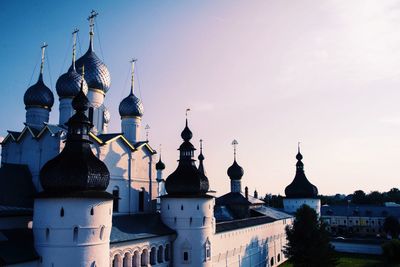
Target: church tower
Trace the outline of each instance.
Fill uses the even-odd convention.
[[[309,206],[315,210],[319,217],[320,213],[320,209],[321,205],[320,200],[318,197],[318,191],[317,187],[310,183],[305,174],[304,169],[304,165],[302,161],[303,157],[300,152],[300,148],[298,145],[298,152],[296,156],[297,161],[296,166],[296,174],[294,180],[285,189],[285,193],[286,197],[283,201],[284,207],[284,211],[290,213],[294,213],[304,204]]]
[[[83,80],[80,91],[73,99],[72,106],[76,112],[67,122],[68,132],[65,146],[61,153],[44,165],[40,172],[40,180],[43,190],[36,196],[34,204],[33,230],[36,250],[41,257],[41,266],[55,266],[59,267],[82,266],[109,266],[110,236],[112,221],[112,207],[113,199],[112,195],[105,191],[109,183],[110,175],[106,165],[95,156],[90,147],[90,142],[88,134],[92,125],[85,113],[89,107],[89,102],[83,91]]]
[[[46,124],[49,120],[49,115],[52,107],[54,103],[54,97],[52,92],[45,84],[43,80],[43,74],[45,58],[45,49],[47,46],[45,43],[41,48],[42,51],[41,58],[40,72],[38,80],[36,83],[28,88],[24,95],[24,102],[26,110],[26,123],[30,126],[42,127],[45,122]]]
[[[77,72],[81,74],[83,66],[85,69],[85,79],[87,83],[88,89],[87,97],[90,103],[90,107],[88,112],[90,120],[91,120],[94,126],[91,131],[92,131],[96,134],[101,134],[107,132],[110,115],[104,104],[104,98],[110,87],[110,74],[107,67],[98,57],[94,51],[94,31],[95,19],[98,14],[93,10],[88,18],[90,28],[89,37],[89,47],[86,53],[75,62]],[[74,67],[71,65],[70,69]]]
[[[208,178],[198,170],[193,159],[195,147],[191,144],[192,133],[186,119],[186,125],[181,134],[183,142],[179,148],[180,154],[179,163],[177,169],[166,178],[166,188],[167,194],[161,197],[161,218],[166,225],[177,232],[177,237],[173,244],[173,252],[174,266],[194,266],[199,267],[212,265],[211,259],[212,245],[213,241],[212,238],[215,232],[215,219],[213,214],[215,201],[213,197],[207,194],[209,189],[209,185]]]
[[[79,92],[82,83],[84,93],[87,94],[88,88],[86,81],[83,78],[76,70],[75,62],[76,54],[76,36],[79,30],[75,29],[73,32],[73,41],[72,58],[72,62],[71,66],[66,73],[62,74],[57,81],[56,86],[57,93],[59,97],[59,125],[64,125],[74,113],[74,110],[72,106],[72,100]]]
[[[136,60],[135,59],[131,61],[132,66],[131,69],[131,85],[130,94],[125,98],[121,102],[119,106],[119,112],[121,119],[121,130],[124,135],[130,142],[135,143],[140,140],[140,134],[141,120],[144,112],[142,103],[140,99],[135,95],[134,90],[134,76],[135,64]]]

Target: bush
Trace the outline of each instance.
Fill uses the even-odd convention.
[[[400,241],[397,239],[393,239],[389,241],[384,243],[382,246],[383,252],[384,259],[391,263],[400,263]]]

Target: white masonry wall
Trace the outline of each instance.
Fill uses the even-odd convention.
[[[307,205],[313,209],[317,212],[318,216],[320,216],[321,204],[321,203],[320,199],[300,198],[284,198],[283,200],[284,210],[285,212],[293,214],[303,205]]]

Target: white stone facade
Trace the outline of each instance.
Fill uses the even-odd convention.
[[[315,199],[307,198],[284,198],[283,201],[284,208],[285,212],[287,212],[293,214],[303,205],[307,205],[316,211],[318,216],[320,216],[321,207],[321,203],[320,199],[314,198]]]

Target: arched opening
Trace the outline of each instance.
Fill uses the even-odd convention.
[[[105,226],[101,226],[100,233],[100,240],[103,240],[104,234]]]
[[[121,256],[117,254],[117,255],[114,256],[112,264],[112,267],[120,267],[121,265]]]
[[[140,266],[147,266],[148,264],[149,254],[147,249],[144,249],[142,252],[141,257]]]
[[[129,253],[128,252],[124,254],[123,263],[123,267],[130,267],[131,257]]]
[[[277,262],[280,262],[281,258],[280,252],[279,254],[278,252],[277,258]]]
[[[210,261],[211,259],[211,244],[208,238],[207,239],[204,245],[204,261]]]
[[[139,212],[143,212],[144,210],[144,202],[145,194],[145,190],[142,186],[141,191],[139,191],[138,200],[138,206],[139,204],[138,208]]]
[[[112,192],[114,198],[113,203],[113,212],[119,212],[119,198],[120,200],[119,195],[120,195],[119,188],[118,186],[115,186]]]
[[[63,206],[60,211],[60,217],[64,217],[64,211]]]
[[[90,215],[94,215],[94,208],[92,207],[90,211]]]
[[[135,251],[132,258],[132,267],[138,267],[140,266],[139,257],[140,259],[139,255],[139,252],[137,251]]]
[[[152,247],[150,253],[150,263],[151,265],[155,265],[156,263],[156,248],[154,247]]]
[[[274,260],[273,256],[270,260],[270,265],[273,266],[274,264]]]
[[[169,261],[170,259],[170,246],[168,243],[165,248],[164,255],[164,257],[165,261]]]
[[[49,240],[50,230],[49,228],[46,228],[45,235],[46,241],[48,241]]]
[[[163,261],[163,246],[159,246],[157,252],[157,261],[158,263],[162,263]]]
[[[73,242],[77,242],[78,238],[78,227],[74,227],[73,230]]]

